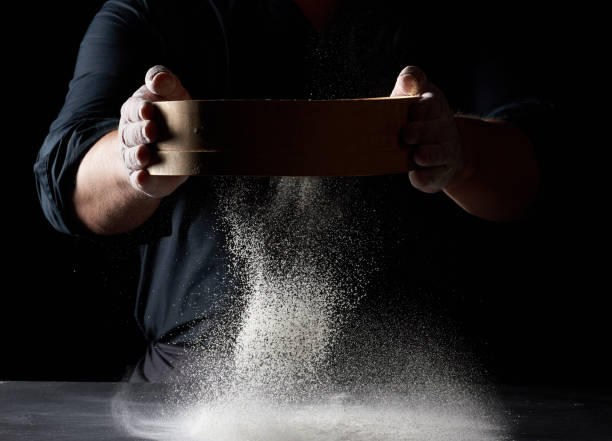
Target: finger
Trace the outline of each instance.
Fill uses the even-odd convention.
[[[413,66],[408,66],[401,71],[396,81],[393,91],[391,92],[391,96],[417,96],[425,90],[427,85],[427,80],[425,75],[420,68]]]
[[[132,171],[140,170],[146,168],[149,164],[151,157],[149,147],[146,145],[140,145],[135,147],[125,148],[122,150],[122,154],[124,163],[127,168]]]
[[[149,173],[145,170],[138,170],[130,173],[129,176],[130,183],[132,187],[145,194],[151,196],[145,191],[143,187],[143,183],[145,179],[145,177]]]
[[[445,96],[439,88],[435,84],[428,82],[425,87],[420,96],[420,99],[410,107],[408,113],[409,119],[424,120],[439,118],[447,114],[452,114],[452,112]]]
[[[439,118],[431,121],[414,121],[406,123],[400,130],[400,135],[404,142],[409,145],[414,145],[437,144],[448,141],[454,135],[453,120],[446,118]]]
[[[157,137],[155,125],[152,121],[142,121],[124,124],[120,128],[120,138],[123,145],[127,147],[134,147],[143,144],[148,144],[155,141]]]
[[[428,193],[434,193],[439,191],[446,187],[452,176],[452,172],[448,166],[438,166],[436,167],[420,168],[420,169],[409,171],[409,178],[412,185],[419,190]]]
[[[400,136],[399,141],[399,146],[404,149],[407,150],[406,163],[406,168],[407,170],[411,170],[417,168],[418,168],[418,166],[414,161],[413,157],[415,152],[415,146],[408,145],[404,143],[402,138]]]
[[[148,196],[153,198],[160,197],[155,195],[153,190],[155,190],[151,188],[151,177],[147,170],[144,169],[131,172],[129,176],[131,185],[136,189]]]
[[[422,93],[419,100],[409,107],[408,116],[409,120],[429,120],[439,118],[443,116],[445,109],[447,105],[444,97],[428,90]]]
[[[188,176],[152,176],[145,170],[139,170],[131,173],[130,176],[130,181],[133,187],[150,197],[157,198],[165,197],[173,192],[176,188],[187,180]]]
[[[149,101],[139,97],[132,96],[124,103],[121,109],[121,118],[127,122],[136,122],[144,120],[151,120],[154,115],[154,105]]]
[[[179,80],[177,76],[173,74],[170,70],[163,66],[159,65],[150,68],[145,77],[145,84],[149,90],[163,100],[189,100],[190,96]]]
[[[453,144],[449,141],[438,144],[428,145],[422,145],[415,148],[415,152],[413,158],[415,163],[420,166],[429,167],[451,164],[454,160]]]
[[[149,90],[149,89],[146,85],[142,85],[132,96],[138,98],[140,98],[147,101],[153,102],[160,101],[160,97]]]

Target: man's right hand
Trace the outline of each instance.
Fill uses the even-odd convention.
[[[152,216],[163,198],[171,193],[186,180],[187,176],[151,176],[146,169],[152,158],[149,144],[156,141],[159,132],[155,120],[155,108],[152,103],[157,101],[180,100],[189,100],[190,96],[175,75],[162,66],[155,66],[148,71],[145,77],[145,84],[136,91],[122,106],[119,128],[103,136],[88,150],[78,167],[72,201],[75,216],[85,228],[94,233],[107,235],[127,232],[139,226]]]
[[[152,198],[161,198],[169,195],[186,180],[188,176],[151,176],[146,169],[152,159],[149,144],[156,141],[159,131],[154,120],[155,108],[152,103],[159,101],[190,100],[190,96],[176,76],[163,66],[158,65],[149,69],[145,77],[145,83],[122,105],[118,136],[120,151],[129,181],[133,188]]]

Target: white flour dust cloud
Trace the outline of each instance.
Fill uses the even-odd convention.
[[[231,394],[250,395],[257,398],[266,397],[275,401],[292,402],[330,389],[329,364],[334,339],[367,285],[364,262],[360,254],[359,229],[350,219],[347,207],[335,204],[335,191],[314,178],[283,178],[273,182],[272,190],[254,194],[248,182],[238,187],[232,187],[230,194],[224,195],[223,217],[229,234],[229,250],[235,265],[235,274],[241,279],[244,295],[243,309],[234,349],[234,382]],[[348,244],[352,244],[351,254],[347,254]]]
[[[139,395],[127,388],[113,403],[115,416],[129,434],[145,439],[211,441],[393,440],[470,441],[508,439],[493,396],[480,383],[479,371],[462,353],[450,334],[440,332],[418,314],[391,316],[364,313],[361,302],[369,292],[376,271],[377,229],[367,205],[358,199],[354,181],[348,179],[284,178],[270,180],[245,179],[219,179],[219,210],[231,260],[231,273],[240,294],[232,309],[183,366],[181,380],[159,388],[155,396]]]

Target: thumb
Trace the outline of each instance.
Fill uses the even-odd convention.
[[[172,101],[173,100],[187,100],[191,99],[190,95],[182,85],[177,76],[173,74],[170,70],[163,66],[158,65],[149,69],[145,77],[145,84],[150,91],[164,100]]]
[[[390,97],[397,96],[418,96],[425,90],[427,82],[426,76],[421,69],[415,66],[406,66],[400,73]]]

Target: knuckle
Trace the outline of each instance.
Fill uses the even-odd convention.
[[[121,112],[122,118],[129,122],[137,120],[139,115],[138,111],[141,100],[134,97],[130,97],[122,106]]]
[[[124,124],[120,124],[119,131],[119,136],[120,146],[122,149],[127,146],[126,142],[126,138],[125,136],[126,134],[127,124],[123,123]]]
[[[127,155],[127,150],[126,148],[122,148],[120,151],[120,154],[123,162],[126,167],[127,167],[127,160],[128,162]]]
[[[147,132],[147,127],[151,126],[151,121],[143,121],[135,124],[135,130],[134,145],[146,144],[149,143]]]
[[[131,120],[135,122],[144,120],[143,119],[143,109],[147,101],[143,99],[136,99],[138,100],[134,100],[133,104],[130,110],[130,116]]]
[[[120,112],[122,119],[125,118],[126,114],[127,114],[127,110],[128,102],[129,102],[131,98],[130,98],[122,104]]]
[[[142,169],[143,167],[140,157],[139,152],[140,154],[142,146],[136,146],[138,147],[133,147],[127,150],[124,162],[127,168],[132,171],[136,171]]]
[[[125,124],[122,136],[122,140],[125,147],[131,147],[134,143],[134,138],[133,129],[134,123]]]
[[[149,90],[146,84],[145,84],[140,87],[140,88],[136,90],[132,96],[132,97],[137,98],[142,98],[146,96],[149,92]]]
[[[130,148],[139,144],[143,144],[143,128],[142,130],[143,124],[139,122],[134,122],[125,124],[122,136],[123,143],[125,146]]]
[[[139,101],[134,107],[134,113],[136,119],[141,120],[143,119],[143,110],[145,105],[145,101],[143,100],[139,100]]]
[[[131,170],[134,170],[134,148],[131,148],[126,150],[126,152],[124,162],[127,168]]]

